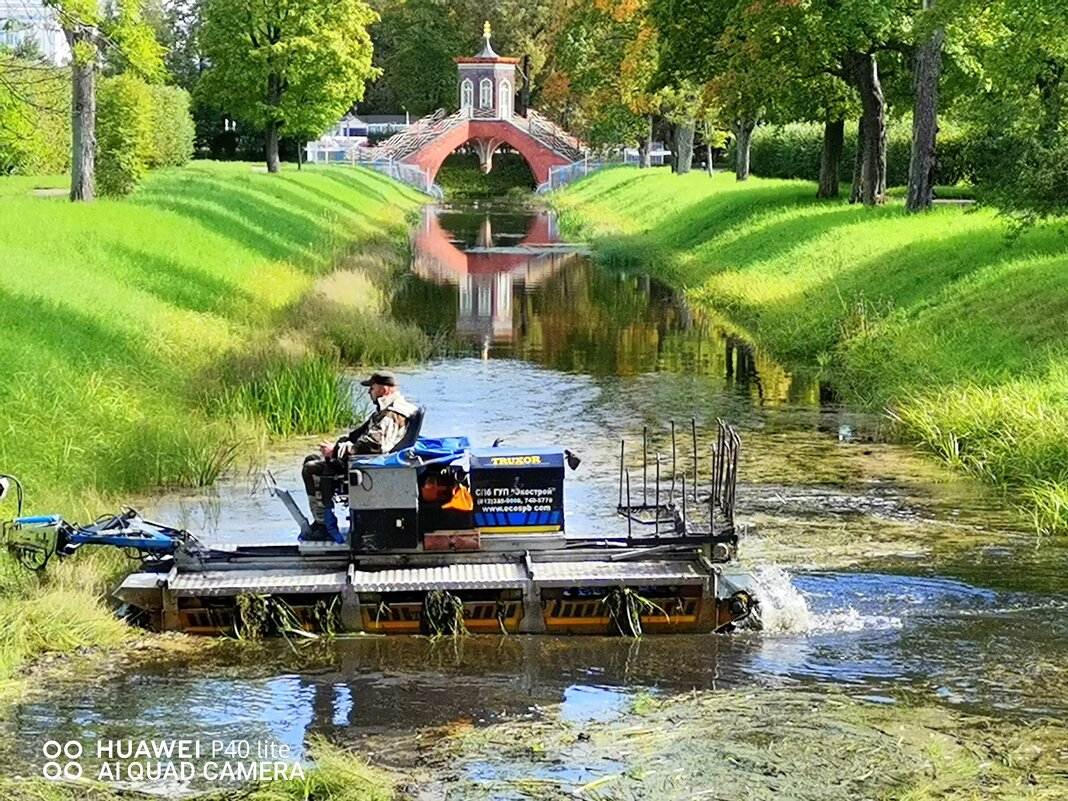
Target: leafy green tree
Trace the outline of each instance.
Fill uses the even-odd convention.
[[[372,66],[372,44],[366,27],[376,18],[373,10],[361,0],[341,0],[325,3],[314,0],[282,0],[268,5],[252,0],[207,0],[200,40],[205,55],[211,66],[199,83],[196,91],[213,105],[227,107],[236,118],[265,129],[267,171],[279,172],[279,138],[285,128],[303,133],[326,130],[363,95],[366,80],[377,74]]]
[[[594,147],[611,147],[643,141],[648,135],[648,104],[652,100],[645,92],[644,82],[655,69],[656,48],[647,46],[648,28],[644,5],[637,0],[621,3],[608,0],[570,0],[563,4],[554,22],[552,57],[540,97],[549,112],[571,129],[579,133]]]
[[[453,108],[457,106],[456,70],[455,57],[466,54],[471,39],[462,32],[455,10],[442,0],[390,0],[377,8],[381,19],[370,28],[375,48],[375,62],[382,72],[368,91],[373,93],[376,108],[383,112],[405,111],[415,116],[422,116],[439,108]]]
[[[686,113],[695,120],[712,112],[717,119],[716,126],[729,119],[735,136],[736,178],[743,181],[749,177],[751,135],[757,122],[765,115],[769,97],[781,81],[781,76],[764,77],[771,72],[766,63],[755,57],[747,28],[750,13],[760,5],[759,0],[752,3],[735,0],[710,4],[703,0],[650,0],[649,13],[658,31],[660,44],[658,85],[674,96],[691,94],[697,86],[699,101]],[[690,138],[684,126],[682,142]]]
[[[0,54],[0,174],[17,173],[62,173],[68,169],[71,150],[70,121],[70,75],[66,69],[58,68],[38,58],[27,60],[9,52]]]
[[[203,23],[204,0],[145,0],[145,19],[155,33],[155,37],[165,50],[164,63],[170,82],[192,93],[206,65],[199,44],[199,36]]]
[[[1062,214],[1068,207],[1068,122],[1064,114],[1068,95],[1068,7],[1060,0],[939,0],[937,11],[946,28],[946,51],[954,54],[968,83],[954,111],[970,125],[970,158],[974,180],[983,198],[1026,224],[1043,216]]]

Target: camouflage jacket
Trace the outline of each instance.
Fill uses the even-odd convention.
[[[375,454],[388,453],[404,438],[409,419],[418,409],[397,391],[378,399],[375,403],[375,410],[361,426],[339,439],[337,445],[347,442],[353,443],[355,454]]]

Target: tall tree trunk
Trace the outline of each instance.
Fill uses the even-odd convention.
[[[80,58],[78,53],[93,45],[93,29],[79,25],[74,28],[65,28],[64,33],[71,50],[75,55],[71,66],[72,82],[72,148],[70,201],[92,201],[95,196],[95,163],[97,144],[95,132],[96,112],[95,58],[86,58],[83,51]]]
[[[272,122],[268,124],[266,131],[266,159],[267,169],[269,173],[278,173],[280,169],[279,146],[279,132],[280,124],[277,122]]]
[[[272,119],[268,124],[266,130],[266,157],[267,169],[269,173],[278,173],[280,169],[279,146],[279,138],[282,122],[277,119]],[[282,87],[281,80],[277,74],[271,73],[268,77],[267,106],[275,110],[281,105],[282,95]]]
[[[942,61],[942,46],[944,38],[944,29],[938,28],[930,39],[919,47],[914,57],[914,80],[915,96],[913,116],[913,131],[906,210],[913,213],[930,209],[932,204],[936,161],[936,144],[938,113],[939,84]],[[933,8],[935,0],[923,0],[924,9]]]
[[[710,143],[706,141],[706,167],[707,173],[710,177],[714,175],[713,154],[713,149]]]
[[[852,185],[850,197],[850,203],[854,204],[861,201],[862,178],[864,170],[864,165],[865,147],[864,149],[866,121],[863,112],[858,122],[855,150],[855,154]]]
[[[1043,146],[1048,146],[1052,144],[1059,131],[1064,102],[1062,86],[1067,66],[1062,62],[1054,58],[1048,58],[1036,81],[1041,107],[1041,117],[1039,127],[1039,143]]]
[[[834,120],[826,121],[824,133],[817,198],[837,198],[840,193],[840,173],[841,159],[844,141],[845,120],[841,118]]]
[[[676,132],[676,173],[681,174],[688,173],[692,167],[695,127],[693,122],[677,125]]]
[[[639,148],[639,167],[645,169],[651,167],[651,154],[653,139],[653,115],[649,113],[646,117],[646,123],[645,137]]]
[[[750,164],[751,142],[752,133],[755,126],[755,120],[747,119],[738,120],[735,128],[736,142],[736,180],[741,181],[747,180],[750,174]]]
[[[297,156],[298,171],[302,170],[303,156],[303,148],[299,140],[296,144]]]
[[[853,63],[853,77],[860,96],[865,122],[863,129],[863,156],[861,174],[861,201],[866,205],[879,205],[885,201],[886,181],[886,139],[885,98],[882,91],[875,55],[871,54],[858,54]]]
[[[517,112],[521,116],[526,117],[530,101],[530,55],[523,55],[521,63],[521,75],[523,83],[519,93],[519,108]]]

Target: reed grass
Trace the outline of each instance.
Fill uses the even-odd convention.
[[[304,779],[294,779],[263,783],[248,796],[251,801],[309,801],[313,799],[327,801],[389,801],[397,796],[391,775],[368,765],[365,759],[353,751],[334,744],[319,735],[309,739],[309,752],[315,763]]]
[[[730,176],[672,175],[665,170],[605,169],[556,196],[562,227],[593,242],[602,262],[621,270],[640,270],[688,290],[692,298],[726,316],[789,366],[820,366],[821,376],[852,406],[890,411],[902,434],[956,467],[1005,488],[1037,526],[1049,532],[1068,532],[1065,498],[1068,486],[1068,329],[1059,322],[1068,318],[1068,241],[1061,219],[1038,225],[1016,238],[992,210],[939,207],[924,215],[907,215],[899,201],[874,210],[816,198],[813,183],[755,179],[739,184]]]
[[[271,434],[282,437],[326,431],[351,423],[354,414],[350,389],[341,376],[339,362],[321,357],[310,357],[293,359],[277,355],[270,355],[245,366],[233,367],[226,371],[230,381],[220,389],[217,401],[225,411],[234,416],[244,415],[262,420]]]
[[[45,653],[66,654],[83,648],[118,646],[128,641],[135,634],[103,601],[103,594],[117,576],[129,569],[129,561],[118,551],[102,552],[80,553],[62,563],[53,560],[48,570],[41,574],[32,573],[19,566],[6,552],[0,553],[0,654],[0,701],[12,700],[20,686],[11,680],[26,661]]]

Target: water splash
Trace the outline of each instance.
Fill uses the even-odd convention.
[[[779,633],[801,633],[809,631],[812,624],[812,614],[805,598],[794,585],[787,571],[776,565],[765,565],[755,570],[752,575],[757,597],[759,598],[761,618],[764,632]]]

